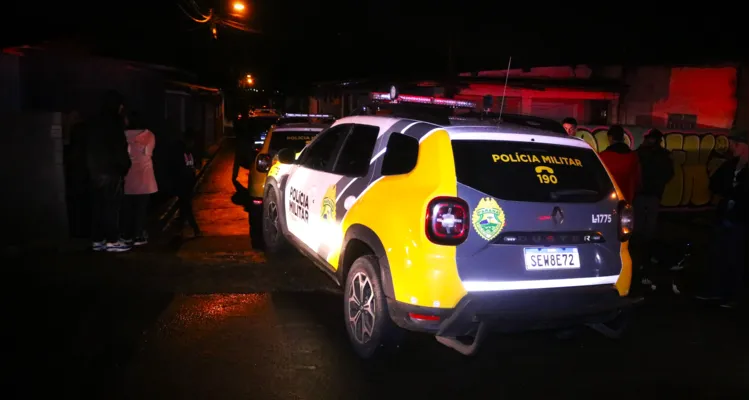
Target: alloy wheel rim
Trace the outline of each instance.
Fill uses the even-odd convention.
[[[376,304],[373,287],[369,278],[363,272],[358,272],[352,279],[348,295],[347,308],[347,314],[349,322],[349,327],[353,337],[359,344],[366,344],[371,340],[373,333],[376,320]]]

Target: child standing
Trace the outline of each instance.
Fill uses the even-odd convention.
[[[185,137],[181,145],[180,156],[181,160],[175,162],[179,163],[176,179],[177,192],[179,208],[179,216],[180,228],[185,222],[189,223],[196,237],[203,236],[195,218],[192,206],[193,193],[196,180],[196,164],[198,161],[195,156],[193,134],[190,132],[185,132]]]

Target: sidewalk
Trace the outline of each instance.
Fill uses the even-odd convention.
[[[149,212],[149,219],[148,223],[149,231],[156,233],[162,231],[166,226],[177,210],[176,197],[171,196],[167,197],[161,197],[157,195],[152,199],[151,208]],[[220,142],[209,147],[206,151],[201,161],[201,165],[197,168],[197,176],[195,188],[199,187],[203,177],[209,168],[219,151],[223,146],[225,142],[225,137]]]

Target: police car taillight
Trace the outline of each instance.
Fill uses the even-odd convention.
[[[457,245],[465,241],[468,235],[469,227],[469,209],[467,203],[460,198],[452,197],[437,197],[430,201],[427,208],[426,217],[426,234],[428,239],[434,243],[445,245]]]
[[[634,215],[632,206],[626,201],[623,200],[618,203],[617,211],[618,217],[618,223],[619,239],[623,242],[627,241],[631,237],[634,226]]]
[[[259,154],[256,161],[257,170],[262,173],[264,173],[268,172],[271,166],[271,163],[272,159],[270,155],[266,154]]]

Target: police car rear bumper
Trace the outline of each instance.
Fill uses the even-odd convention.
[[[634,303],[631,298],[619,296],[618,292],[610,285],[575,288],[511,291],[488,293],[470,293],[463,298],[454,309],[448,310],[414,306],[389,300],[390,314],[396,324],[405,329],[455,337],[467,335],[475,332],[480,323],[486,323],[491,331],[510,332],[565,328],[584,324],[603,323],[614,319],[622,312],[632,307]]]

